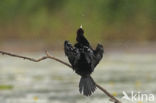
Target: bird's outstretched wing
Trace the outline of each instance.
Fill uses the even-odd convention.
[[[74,67],[77,63],[80,57],[80,54],[78,49],[72,46],[73,45],[68,42],[70,41],[65,41],[64,43],[64,47],[65,55],[67,56],[69,61],[73,68],[74,70]]]
[[[95,68],[98,63],[99,63],[103,56],[104,50],[103,46],[100,44],[99,43],[94,51],[94,59],[93,63],[94,67]]]

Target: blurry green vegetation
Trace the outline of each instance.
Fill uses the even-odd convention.
[[[155,3],[156,5],[156,0],[0,0],[0,40],[3,41],[15,39],[16,40],[33,40],[35,41],[40,40],[47,43],[54,43],[54,42],[66,39],[74,41],[76,31],[78,27],[82,24],[88,37],[93,42],[130,41],[142,42],[147,41],[152,41],[156,40],[156,8]]]
[[[9,90],[13,89],[13,86],[11,85],[0,85],[0,90]]]

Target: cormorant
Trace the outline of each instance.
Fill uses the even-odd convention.
[[[90,76],[96,66],[102,58],[103,57],[104,49],[102,45],[100,44],[98,44],[95,50],[93,49],[92,48],[90,44],[86,38],[85,39],[84,32],[84,31],[81,26],[77,31],[77,35],[76,39],[77,43],[73,46],[68,42],[70,41],[65,41],[64,44],[64,50],[65,54],[68,58],[69,61],[72,66],[72,68],[77,74],[81,76],[81,78],[79,84],[79,89],[80,93],[84,94],[85,96],[89,96],[95,91],[96,87],[96,85],[94,81],[91,76]]]

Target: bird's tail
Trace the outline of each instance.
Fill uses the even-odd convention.
[[[80,93],[81,93],[86,96],[90,96],[95,90],[96,89],[96,85],[94,81],[91,77],[91,76],[84,77],[82,76],[79,83],[79,89]]]

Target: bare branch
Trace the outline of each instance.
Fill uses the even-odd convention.
[[[28,57],[18,55],[6,52],[2,51],[0,51],[1,54],[4,55],[8,55],[14,57],[23,58],[23,59],[35,62],[40,62],[40,61],[50,58],[48,59],[52,59],[65,65],[71,68],[71,65],[59,59],[49,55],[50,54],[46,51],[45,50],[46,56],[44,56],[38,59],[36,59]]]
[[[97,87],[102,91],[108,96],[112,99],[109,99],[115,103],[122,103],[112,95],[105,89],[96,83],[96,87]]]
[[[0,51],[0,52],[2,55],[6,55],[19,58],[23,58],[23,59],[35,62],[40,62],[41,61],[50,58],[48,59],[52,59],[65,65],[71,68],[73,67],[69,64],[55,57],[50,55],[47,50],[45,52],[46,56],[44,56],[38,59],[30,58],[31,57],[22,56],[10,53],[2,51]],[[96,83],[96,87],[98,88],[102,91],[108,96],[109,96],[114,103],[121,103],[119,100],[112,95],[105,89]]]

